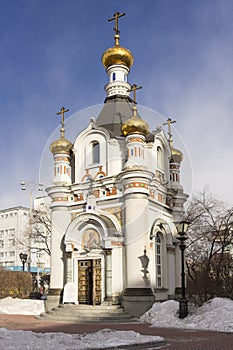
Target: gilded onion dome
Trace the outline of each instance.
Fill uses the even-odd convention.
[[[181,163],[183,159],[183,153],[179,150],[172,147],[171,150],[171,162],[174,163],[172,162],[177,163]]]
[[[72,143],[63,137],[58,138],[60,139],[53,141],[50,146],[50,150],[53,155],[58,154],[66,154],[70,153],[72,147]]]
[[[114,35],[115,41],[115,46],[113,47],[108,48],[104,53],[102,57],[102,63],[106,69],[112,65],[126,65],[129,69],[133,64],[134,59],[132,54],[129,50],[125,48],[120,46],[119,41],[119,34]]]
[[[133,116],[124,123],[123,123],[122,127],[122,131],[124,136],[127,136],[131,134],[141,134],[145,136],[149,133],[149,127],[146,121],[145,121],[138,116],[136,106],[133,106]]]

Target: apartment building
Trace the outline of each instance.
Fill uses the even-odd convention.
[[[25,263],[25,271],[29,271],[33,273],[46,273],[50,271],[50,257],[43,250],[37,249],[30,249],[29,246],[34,247],[40,245],[40,242],[36,242],[29,237],[29,230],[32,229],[30,225],[30,209],[22,206],[14,207],[0,210],[0,266],[15,271],[22,271],[22,262],[19,255],[22,253],[27,254],[27,260]]]

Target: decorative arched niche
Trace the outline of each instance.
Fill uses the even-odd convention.
[[[121,228],[119,223],[114,215],[103,212],[99,212],[92,210],[85,213],[81,213],[74,218],[68,227],[65,236],[64,242],[66,247],[66,251],[81,251],[97,249],[105,249],[105,242],[111,237],[116,237],[121,232]]]

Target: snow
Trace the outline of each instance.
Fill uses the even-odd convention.
[[[207,330],[227,332],[233,332],[233,301],[229,299],[225,298],[215,298],[200,307],[193,307],[191,308],[187,317],[183,319],[179,319],[178,315],[179,303],[176,301],[172,300],[160,303],[155,303],[151,309],[146,313],[140,317],[140,322],[150,323],[152,327],[179,328],[201,330]]]
[[[145,336],[133,331],[117,331],[109,329],[104,329],[94,333],[80,334],[54,333],[37,333],[30,331],[23,331],[19,330],[15,331],[8,330],[4,328],[0,328],[0,343],[1,349],[14,350],[26,350],[30,349],[37,350],[52,349],[61,350],[71,350],[100,349],[116,346],[154,342],[163,341],[164,339],[158,336]],[[44,311],[44,301],[38,300],[20,299],[8,297],[0,300],[0,314],[40,315]]]
[[[38,350],[51,349],[62,350],[64,349],[69,350],[104,349],[108,347],[129,345],[158,341],[162,341],[163,337],[153,336],[145,336],[133,331],[117,331],[109,329],[104,329],[94,333],[80,334],[54,333],[37,333],[30,331],[23,331],[19,330],[15,331],[0,328],[1,349],[15,350],[30,349]],[[229,332],[233,332],[233,301],[228,299],[220,298],[215,298],[210,301],[201,307],[192,307],[188,316],[184,319],[179,319],[178,315],[179,303],[172,300],[154,304],[152,308],[139,319],[142,322],[150,323],[152,327],[165,327],[180,328]],[[10,297],[0,300],[0,314],[16,314],[37,315],[44,311],[44,301],[23,299],[14,299]]]
[[[44,312],[44,302],[45,301],[41,300],[21,299],[9,297],[2,299],[0,299],[0,314],[12,314],[31,315],[39,315]]]
[[[84,335],[76,334],[54,333],[36,333],[29,331],[10,331],[3,328],[0,328],[1,349],[14,350],[30,349],[37,350],[47,349],[54,350],[71,350],[100,349],[116,346],[144,343],[154,341],[162,341],[163,338],[156,336],[145,336],[133,331],[116,331],[109,329],[104,329],[94,333],[82,334]]]

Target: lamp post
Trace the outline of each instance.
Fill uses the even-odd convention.
[[[176,224],[176,227],[179,235],[177,238],[180,242],[179,246],[181,253],[181,298],[179,301],[179,318],[184,318],[187,316],[188,312],[188,300],[186,299],[185,274],[185,257],[184,253],[186,248],[185,242],[187,239],[186,233],[188,229],[189,223],[188,221],[184,220]]]
[[[37,187],[38,191],[43,191],[43,184],[39,182],[40,183],[36,183],[33,181],[29,181],[31,182],[25,183],[23,180],[20,184],[21,186],[21,190],[25,191],[28,188],[30,191],[30,198],[29,217],[29,231],[30,229],[28,240],[28,272],[32,271],[31,270],[30,265],[31,267],[31,245],[32,227],[32,221],[33,203],[33,192]]]
[[[22,253],[22,251],[19,255],[20,259],[22,263],[22,270],[25,271],[25,264],[27,260],[28,256],[26,253]]]

